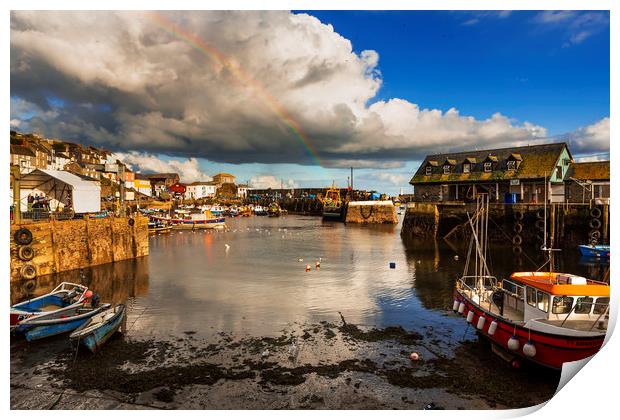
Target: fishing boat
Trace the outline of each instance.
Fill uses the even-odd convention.
[[[94,307],[85,305],[80,307],[67,308],[50,314],[45,314],[34,316],[19,322],[17,328],[17,332],[23,332],[27,341],[33,341],[72,331],[79,327],[97,314],[110,308],[111,304],[104,304]]]
[[[213,214],[212,215],[217,217],[219,216],[223,216],[225,212],[225,210],[222,206],[218,205],[212,205],[209,211]]]
[[[107,309],[92,317],[71,333],[70,338],[71,343],[77,348],[81,345],[87,347],[91,352],[95,353],[119,328],[122,324],[126,316],[126,310],[125,305],[121,304],[111,308]]]
[[[267,210],[262,207],[263,206],[258,205],[256,206],[255,206],[253,210],[255,215],[260,216],[264,216],[268,214]]]
[[[238,207],[234,206],[231,206],[228,210],[228,215],[231,217],[236,217],[240,215],[240,211]]]
[[[241,207],[239,210],[239,214],[243,217],[250,217],[252,214],[252,209],[248,206],[244,206],[246,207]]]
[[[148,233],[150,234],[169,233],[171,230],[171,225],[167,222],[160,220],[150,220],[148,223]]]
[[[564,363],[581,360],[597,353],[603,343],[607,329],[609,314],[609,284],[587,279],[578,275],[549,271],[515,272],[507,279],[499,281],[492,275],[486,261],[489,195],[481,194],[476,197],[476,213],[468,219],[473,234],[469,246],[469,253],[463,275],[456,283],[453,310],[466,318],[467,322],[476,328],[479,334],[491,340],[493,351],[517,367],[525,359],[543,366],[560,370]],[[547,248],[546,237],[542,248],[549,253],[548,263],[553,267],[552,248]],[[470,260],[475,253],[474,265]]]
[[[19,322],[36,315],[51,314],[65,309],[79,307],[83,306],[92,293],[86,286],[67,282],[62,282],[50,292],[41,296],[12,305],[10,309],[10,323],[11,329],[16,328]]]
[[[206,212],[184,214],[183,217],[178,216],[174,217],[151,216],[153,220],[167,222],[172,226],[172,229],[188,229],[192,230],[197,229],[204,229],[221,228],[225,227],[225,219],[223,216],[219,217],[215,217],[210,211],[204,211]]]
[[[340,189],[336,187],[334,182],[331,188],[328,188],[325,195],[322,199],[323,207],[323,214],[322,212],[323,219],[340,220],[342,219],[342,209],[343,203],[340,194]]]
[[[582,256],[586,257],[601,258],[610,258],[610,245],[579,245],[579,249]]]
[[[280,216],[281,210],[278,204],[274,202],[270,204],[267,211],[268,211],[268,215],[271,217],[276,217]]]

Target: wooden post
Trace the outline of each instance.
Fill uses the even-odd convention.
[[[603,205],[603,222],[602,226],[603,234],[603,239],[606,244],[608,239],[608,234],[609,226],[608,228],[609,220],[609,205],[605,204],[607,205]]]
[[[21,198],[20,179],[21,175],[20,173],[19,166],[15,165],[11,165],[11,172],[13,176],[13,224],[21,224],[21,209],[20,204]]]

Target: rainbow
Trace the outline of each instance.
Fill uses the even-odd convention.
[[[212,65],[216,66],[218,65],[228,70],[237,82],[242,86],[252,90],[255,94],[279,119],[308,152],[313,161],[322,166],[317,152],[299,125],[285,108],[256,80],[249,74],[237,66],[233,61],[220,51],[194,35],[182,29],[176,24],[159,13],[155,12],[149,12],[146,17],[160,28],[188,45],[208,58]]]

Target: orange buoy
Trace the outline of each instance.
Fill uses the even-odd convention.
[[[311,270],[311,266],[308,264],[307,264],[305,269],[307,270],[305,271],[310,271]]]
[[[410,359],[410,360],[414,361],[418,361],[419,359],[419,354],[415,352],[411,353],[409,357]]]

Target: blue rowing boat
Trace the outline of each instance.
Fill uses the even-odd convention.
[[[121,304],[113,308],[110,308],[92,317],[77,329],[70,335],[70,340],[75,347],[82,345],[86,346],[91,352],[95,353],[119,328],[123,322],[126,315],[125,305]]]
[[[610,254],[610,245],[579,245],[579,249],[582,255],[586,257],[609,258]]]
[[[73,307],[47,314],[32,317],[21,321],[18,325],[18,330],[23,331],[27,341],[33,341],[72,331],[79,327],[95,315],[110,308],[111,304],[103,304],[95,308],[82,306],[80,307]]]

